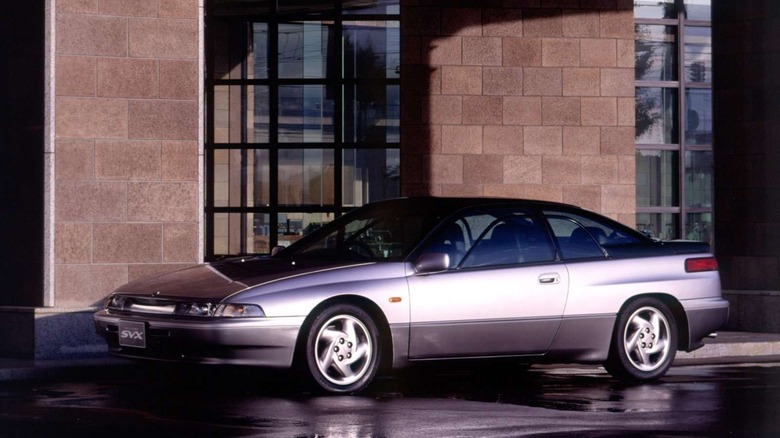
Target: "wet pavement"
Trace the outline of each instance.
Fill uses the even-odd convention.
[[[301,437],[505,437],[530,435],[614,437],[622,436],[778,436],[780,432],[780,363],[736,366],[676,366],[659,383],[631,386],[618,383],[598,367],[535,366],[529,369],[496,365],[475,367],[417,368],[400,375],[381,379],[368,391],[356,396],[328,396],[315,393],[283,374],[271,374],[240,368],[151,369],[135,365],[107,367],[55,378],[0,382],[0,437],[110,436],[115,437],[208,436],[234,437],[257,436]]]

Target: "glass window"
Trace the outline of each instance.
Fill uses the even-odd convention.
[[[636,91],[636,104],[635,108],[636,122],[636,143],[641,144],[673,144],[678,142],[678,105],[677,90],[672,88],[660,88],[638,87]]]
[[[286,85],[279,87],[279,143],[290,143],[334,142],[333,116],[334,108],[333,96],[324,85]]]
[[[214,151],[213,165],[214,171],[213,183],[214,195],[214,205],[221,207],[247,207],[267,205],[270,201],[269,188],[269,152],[265,150],[243,149],[219,149]]]
[[[711,21],[711,0],[685,0],[684,5],[686,13],[686,18],[689,20],[694,20]]]
[[[712,244],[713,232],[712,234],[713,215],[710,211],[705,213],[691,213],[687,214],[686,227],[686,239],[695,241],[706,242]]]
[[[332,24],[315,21],[307,21],[298,23],[280,23],[278,27],[278,73],[280,78],[325,78],[328,66],[328,51],[331,35],[330,28]]]
[[[283,149],[279,151],[278,180],[278,201],[280,205],[321,205],[334,203],[334,151],[326,149]]]
[[[400,73],[400,29],[398,21],[377,21],[371,22],[362,21],[358,22],[344,22],[343,35],[344,70],[343,74],[345,78],[398,78]]]
[[[361,142],[372,143],[391,143],[400,141],[400,87],[395,85],[378,86],[370,83],[366,84],[344,85],[344,116],[343,135],[345,143]]]
[[[680,238],[679,227],[679,214],[673,213],[637,213],[636,218],[637,230],[641,232],[649,237],[661,240],[672,240]]]
[[[695,145],[711,145],[713,139],[712,126],[713,122],[712,105],[712,89],[686,89],[685,95],[686,111],[686,125],[685,138],[686,144]]]
[[[286,247],[299,240],[304,236],[309,234],[315,231],[334,219],[333,213],[293,213],[287,212],[278,214],[277,227],[278,245]]]
[[[270,252],[269,239],[270,232],[269,215],[260,213],[214,213],[212,243],[215,254],[235,254],[266,253]]]
[[[651,25],[635,25],[636,36],[635,49],[635,80],[673,81],[677,79],[677,39],[675,26]]]
[[[664,150],[647,150],[641,149],[636,152],[636,203],[637,207],[656,206],[678,206],[679,192],[678,183],[679,152]]]
[[[396,149],[344,149],[343,156],[342,174],[343,182],[342,192],[344,206],[359,206],[375,200],[385,199],[396,196],[400,189],[400,151]]]
[[[713,197],[713,155],[712,151],[686,151],[685,157],[686,206],[690,207],[702,207],[711,208]]]
[[[712,83],[712,39],[710,27],[690,26],[685,26],[685,43],[684,48],[685,52],[684,57],[686,80],[693,83]]]
[[[660,19],[673,19],[677,18],[677,8],[674,0],[634,0],[634,9],[635,17],[639,18]]]
[[[214,143],[264,143],[269,141],[269,125],[270,111],[268,97],[269,90],[267,86],[244,85],[236,86],[226,86],[214,86]]]
[[[635,5],[636,51],[636,141],[637,145],[636,180],[637,229],[659,239],[693,238],[709,242],[711,234],[713,195],[713,134],[712,53],[711,0],[670,0],[666,1],[636,0]]]
[[[292,243],[308,232],[364,203],[395,197],[400,195],[400,9],[398,0],[328,2],[290,1],[272,3],[235,0],[217,0],[205,2],[206,38],[206,153],[207,179],[204,202],[206,218],[206,258],[232,254],[270,251],[275,245]]]

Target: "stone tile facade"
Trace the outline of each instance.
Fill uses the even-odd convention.
[[[83,308],[98,305],[102,297],[118,285],[148,273],[160,273],[200,261],[199,162],[199,9],[198,0],[63,0],[56,2],[54,13],[56,36],[54,44],[55,100],[54,262],[54,305],[59,308]]]
[[[476,2],[415,1],[402,2],[402,132],[406,141],[402,141],[402,190],[403,194],[462,195],[534,198],[575,203],[633,225],[635,218],[633,2],[621,0],[575,1],[516,0]]]

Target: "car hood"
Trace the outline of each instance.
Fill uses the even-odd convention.
[[[318,272],[364,264],[366,262],[356,262],[309,260],[292,262],[287,260],[264,257],[237,259],[204,264],[174,272],[132,281],[118,288],[113,292],[128,295],[141,295],[177,299],[200,299],[219,300],[244,289],[288,278],[301,276]]]

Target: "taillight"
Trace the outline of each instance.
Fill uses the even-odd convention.
[[[691,258],[685,260],[685,268],[686,272],[690,273],[699,272],[714,271],[718,270],[718,265],[715,257],[703,257],[701,258]]]

